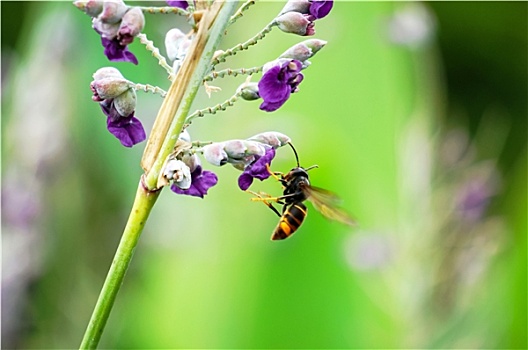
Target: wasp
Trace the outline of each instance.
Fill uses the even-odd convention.
[[[311,202],[316,209],[327,218],[349,225],[354,225],[355,222],[348,213],[339,207],[341,200],[336,194],[327,190],[310,185],[308,171],[318,167],[316,164],[308,168],[304,168],[300,166],[298,155],[292,144],[288,143],[292,149],[295,155],[297,166],[285,174],[278,172],[273,172],[267,167],[271,175],[283,185],[283,195],[278,197],[274,197],[261,193],[250,192],[258,197],[252,198],[253,201],[261,201],[277,214],[280,218],[279,222],[272,233],[271,240],[282,240],[287,238],[297,231],[303,222],[307,215],[307,208],[303,202],[307,200]],[[282,214],[273,206],[271,202],[275,202],[282,205]]]

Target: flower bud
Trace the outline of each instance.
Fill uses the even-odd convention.
[[[245,100],[249,101],[256,100],[260,98],[258,87],[258,83],[243,83],[236,91],[240,93],[240,97]]]
[[[203,154],[205,159],[210,163],[217,166],[222,166],[226,164],[228,159],[227,153],[223,150],[224,143],[213,143],[203,147]]]
[[[130,44],[133,40],[133,38],[139,34],[143,30],[145,22],[145,18],[141,9],[137,7],[133,7],[126,12],[122,19],[121,24],[119,28],[118,35],[120,39],[120,44],[124,46]]]
[[[92,17],[96,17],[97,16],[102,12],[103,8],[103,1],[89,0],[88,1],[84,0],[78,0],[74,2],[74,6],[75,6],[87,14]]]
[[[254,141],[271,146],[275,149],[283,146],[292,141],[287,135],[278,132],[272,131],[268,132],[262,132],[247,139],[250,141]]]
[[[92,26],[97,33],[98,33],[104,38],[111,40],[113,39],[117,36],[119,31],[120,25],[119,23],[108,23],[104,22],[97,17],[98,18],[94,18],[92,22]]]
[[[116,98],[130,89],[129,83],[121,74],[118,70],[112,67],[105,67],[98,70],[93,74],[94,80],[91,82],[90,87],[93,93],[92,100],[99,102],[103,100]]]
[[[122,19],[126,12],[127,12],[128,8],[122,0],[114,0],[110,1],[103,1],[103,9],[98,17],[102,22],[112,24],[118,23]]]
[[[285,5],[279,14],[279,16],[288,12],[296,12],[304,14],[308,14],[311,4],[311,2],[307,0],[289,0]]]
[[[191,172],[191,173],[199,166],[201,166],[201,162],[200,159],[197,154],[187,154],[187,153],[183,155],[181,159],[189,168]]]
[[[256,155],[260,156],[264,155],[266,151],[266,147],[262,144],[254,141],[240,140],[231,140],[224,142],[224,149],[228,157],[228,162],[238,162],[249,156],[253,156]]]
[[[170,61],[183,60],[186,54],[191,43],[191,39],[186,35],[178,28],[173,28],[166,33],[165,40],[165,45],[167,56]]]
[[[120,115],[124,117],[128,116],[134,112],[136,105],[136,93],[134,89],[130,89],[125,92],[114,99],[114,105],[117,111]]]
[[[118,97],[126,91],[130,89],[128,81],[124,79],[114,78],[107,78],[94,81],[90,85],[94,95],[101,99],[109,99]]]
[[[299,60],[304,65],[305,61],[312,57],[321,49],[326,45],[327,41],[316,39],[308,39],[291,47],[278,57],[281,58],[286,58]]]
[[[178,137],[179,140],[184,141],[190,143],[191,141],[191,137],[187,129],[184,129],[180,134]]]
[[[94,80],[98,80],[108,78],[124,78],[122,74],[121,74],[119,70],[113,67],[104,67],[99,69],[93,74],[93,76]]]
[[[175,159],[170,159],[166,164],[163,170],[163,176],[168,180],[172,180],[175,185],[182,189],[189,189],[191,185],[192,180],[191,176],[191,172],[189,168],[183,161]]]
[[[310,20],[310,16],[302,14],[298,12],[287,12],[275,18],[275,22],[280,30],[287,33],[291,33],[303,36],[310,36],[315,34],[314,23]]]

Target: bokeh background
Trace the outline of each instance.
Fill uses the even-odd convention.
[[[268,241],[278,217],[237,188],[238,171],[230,166],[213,169],[221,179],[204,200],[176,195],[167,190],[162,193],[145,229],[101,341],[101,348],[527,348],[526,134],[527,128],[527,4],[523,2],[337,2],[331,14],[316,23],[316,37],[329,42],[312,60],[300,89],[281,109],[271,114],[258,110],[258,102],[240,102],[225,112],[197,120],[189,130],[194,140],[222,140],[247,137],[271,129],[291,136],[304,166],[320,165],[309,173],[313,184],[337,192],[360,225],[352,229],[326,220],[309,205],[309,216],[294,237],[282,242]],[[74,348],[78,346],[120,238],[141,172],[139,161],[145,144],[127,150],[108,132],[99,106],[91,101],[90,76],[101,66],[115,66],[131,81],[169,87],[164,72],[137,41],[130,46],[140,64],[108,63],[88,17],[68,2],[2,2],[2,348]],[[271,60],[303,38],[274,30],[257,46],[230,59],[222,68],[253,67]],[[241,43],[265,26],[284,5],[279,2],[260,2],[229,28],[223,49]],[[147,15],[146,33],[163,51],[163,37],[168,28],[187,24],[168,15]],[[209,99],[202,91],[195,102],[199,109],[228,99],[244,77],[215,81],[223,90]],[[162,98],[139,92],[137,114],[149,131]],[[285,172],[296,164],[290,149],[279,150],[272,168]],[[279,195],[281,187],[273,179],[253,184],[253,189]]]

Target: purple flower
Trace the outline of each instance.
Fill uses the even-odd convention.
[[[314,0],[313,2],[312,0],[309,10],[310,13],[315,19],[319,19],[323,18],[328,15],[331,10],[333,6],[333,1],[331,0],[330,1],[326,0]]]
[[[180,8],[184,10],[186,10],[187,9],[189,5],[187,1],[166,1],[166,3],[170,6]]]
[[[130,62],[136,65],[138,64],[138,61],[134,54],[128,50],[127,46],[121,44],[117,37],[111,40],[104,37],[101,37],[102,44],[104,48],[104,53],[110,61],[121,61]]]
[[[115,106],[113,98],[110,100],[106,100],[100,103],[100,105],[104,113],[107,117],[107,127],[108,131],[118,138],[122,145],[126,147],[130,147],[145,140],[146,138],[146,133],[140,121],[134,117],[134,111],[129,115],[124,117],[120,115]]]
[[[249,188],[252,183],[254,178],[261,180],[261,181],[267,179],[270,175],[268,168],[275,155],[275,148],[269,148],[263,156],[256,156],[256,161],[246,167],[243,172],[238,179],[238,184],[240,188],[245,191]]]
[[[215,173],[208,171],[202,171],[202,167],[199,165],[191,172],[191,185],[189,189],[183,190],[174,183],[170,187],[172,191],[178,194],[181,194],[199,197],[202,198],[207,194],[208,189],[212,187],[218,183],[218,179]]]
[[[264,73],[258,84],[258,90],[260,95],[264,101],[260,106],[260,109],[269,112],[274,111],[281,107],[288,99],[291,93],[298,91],[298,86],[303,79],[303,76],[300,72],[302,68],[302,63],[297,60],[280,59],[270,63],[270,67],[265,67]]]
[[[129,8],[122,2],[105,2],[103,5],[103,11],[100,15],[93,19],[92,25],[94,30],[101,36],[101,41],[104,48],[104,53],[110,61],[123,61],[130,62],[137,65],[138,61],[134,54],[128,51],[127,45],[133,42],[134,38],[143,30],[145,22],[144,16],[140,8],[136,7]]]

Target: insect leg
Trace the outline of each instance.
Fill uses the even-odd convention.
[[[273,201],[278,203],[280,204],[284,204],[281,200],[280,202],[280,197],[272,197],[269,195],[265,193],[260,192],[258,193],[248,190],[245,191],[249,193],[250,193],[256,196],[256,197],[250,199],[253,201],[260,201],[264,203],[266,205],[275,213],[280,217],[282,216],[280,213],[269,201]]]
[[[273,172],[270,168],[269,164],[266,164],[266,167],[271,176],[277,180],[277,181],[281,182],[281,177],[280,179],[279,175],[281,176],[284,174],[280,172]]]

